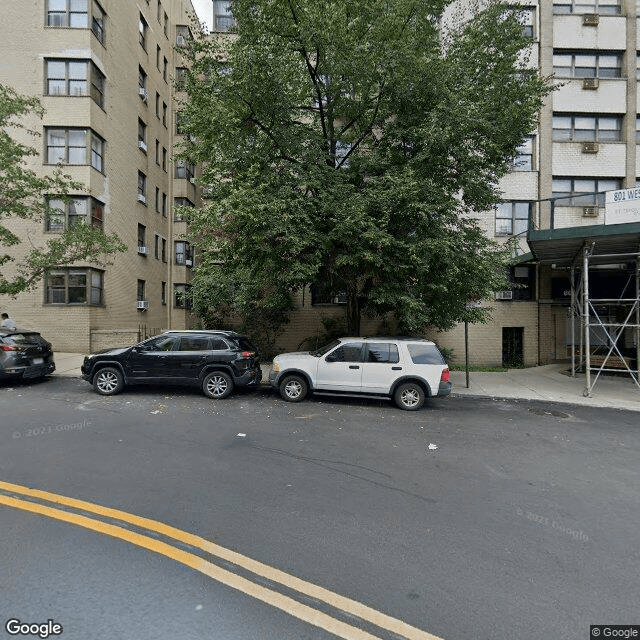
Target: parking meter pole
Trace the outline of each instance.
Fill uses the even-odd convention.
[[[466,388],[469,388],[470,384],[469,375],[469,355],[468,332],[468,321],[465,321],[465,362],[466,384]]]

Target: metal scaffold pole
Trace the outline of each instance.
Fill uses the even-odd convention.
[[[583,249],[583,319],[585,362],[585,388],[583,394],[586,398],[591,396],[591,379],[590,370],[591,366],[590,353],[590,324],[589,320],[590,316],[589,289],[589,276],[588,278],[590,249],[586,244]]]

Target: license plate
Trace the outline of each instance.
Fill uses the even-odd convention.
[[[35,358],[32,360],[32,364],[34,365],[38,365],[43,364],[44,360],[43,358]]]

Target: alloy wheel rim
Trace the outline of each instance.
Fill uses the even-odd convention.
[[[293,398],[298,398],[301,393],[301,384],[296,381],[291,381],[285,386],[285,391],[288,397]]]
[[[409,389],[402,392],[402,401],[405,406],[412,407],[417,405],[419,401],[419,395],[416,389]]]
[[[113,392],[117,386],[117,376],[111,373],[103,373],[99,375],[98,382],[98,386],[101,391],[108,392]]]
[[[210,379],[207,384],[207,388],[210,393],[214,396],[219,396],[223,394],[227,389],[227,382],[223,377],[219,376],[215,376]]]

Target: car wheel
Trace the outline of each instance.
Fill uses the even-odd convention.
[[[108,396],[116,394],[123,390],[124,384],[123,376],[119,369],[110,367],[103,367],[94,375],[93,384],[95,391],[102,395]]]
[[[227,397],[232,391],[234,386],[232,378],[227,373],[219,371],[215,371],[210,373],[204,378],[202,386],[203,393],[208,397],[214,399],[222,399]]]
[[[287,375],[281,382],[279,386],[280,395],[285,400],[291,402],[300,402],[307,396],[308,390],[308,386],[306,380],[300,376],[296,375]]]
[[[414,411],[419,409],[423,406],[425,399],[425,393],[422,387],[417,382],[409,382],[399,385],[394,394],[394,399],[398,407],[404,410]]]

